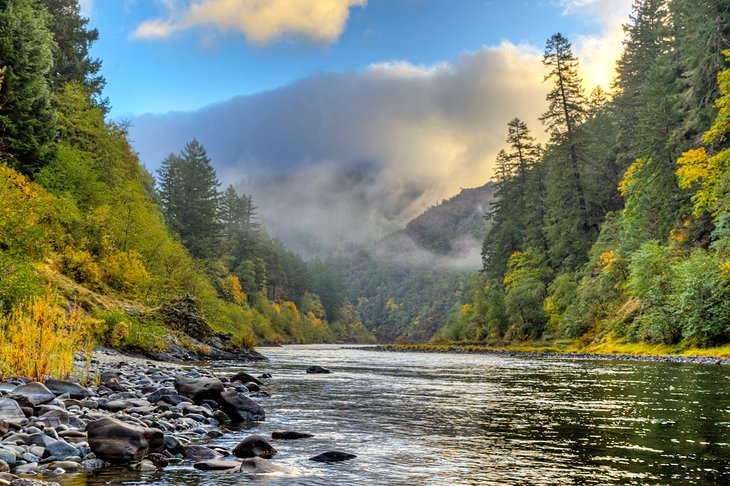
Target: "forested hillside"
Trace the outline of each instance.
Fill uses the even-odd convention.
[[[496,201],[488,217],[493,227],[483,240],[483,277],[468,293],[459,312],[455,313],[441,336],[453,340],[579,339],[579,344],[596,346],[627,343],[693,346],[713,346],[730,342],[730,72],[730,3],[724,0],[698,2],[683,0],[636,0],[610,96],[597,89],[587,96],[578,73],[578,62],[568,39],[558,33],[548,40],[543,60],[549,92],[542,122],[551,139],[544,148],[537,145],[525,123],[517,119],[508,124],[506,146],[498,156],[495,186]]]
[[[195,140],[165,161],[156,179],[145,169],[130,146],[125,125],[107,120],[108,101],[102,95],[101,60],[91,58],[88,50],[99,35],[80,14],[77,0],[8,0],[0,3],[0,240],[0,327],[12,346],[10,333],[28,307],[39,299],[65,309],[80,308],[96,343],[144,351],[162,351],[174,345],[205,355],[211,344],[233,349],[261,342],[300,342],[369,339],[369,335],[343,301],[339,308],[327,308],[313,290],[319,281],[311,275],[305,263],[269,237],[256,220],[254,201],[230,188],[223,193],[204,148]],[[201,319],[180,324],[170,317],[182,307]]]

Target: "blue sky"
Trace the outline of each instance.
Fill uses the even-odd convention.
[[[209,24],[175,32],[164,38],[135,38],[134,33],[144,21],[178,17],[189,5],[188,1],[162,0],[99,0],[86,3],[85,11],[102,34],[92,53],[103,59],[103,72],[108,82],[105,94],[111,98],[114,117],[128,117],[150,112],[193,109],[237,96],[274,88],[317,73],[361,70],[374,63],[401,61],[422,65],[449,62],[462,53],[476,50],[483,46],[495,46],[506,40],[514,44],[527,44],[539,49],[549,35],[558,30],[571,37],[601,35],[605,20],[599,13],[611,12],[611,3],[623,9],[626,1],[556,0],[370,0],[364,5],[352,5],[339,37],[324,41],[311,39],[307,35],[285,34],[262,45],[251,43],[240,29],[221,31],[220,26]]]

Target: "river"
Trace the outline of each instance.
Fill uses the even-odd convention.
[[[272,460],[291,471],[291,475],[254,478],[257,483],[275,484],[730,484],[730,367],[687,364],[525,358],[482,355],[374,352],[329,345],[262,348],[271,362],[251,365],[217,364],[218,371],[270,371],[273,375],[266,388],[273,396],[260,402],[267,411],[267,421],[245,430],[234,430],[212,443],[232,447],[251,432],[266,436],[278,428],[315,433],[314,439],[273,443],[280,453]],[[241,476],[198,472],[185,465],[147,476],[111,470],[63,482],[67,485],[93,484],[208,485],[240,484]],[[319,464],[306,460],[314,454],[334,449],[357,454],[356,460],[333,464]],[[333,369],[330,375],[305,375],[305,367],[316,364]]]

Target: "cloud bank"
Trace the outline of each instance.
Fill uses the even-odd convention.
[[[305,37],[324,44],[330,44],[337,40],[345,29],[351,7],[357,6],[364,7],[368,0],[195,0],[180,6],[176,0],[163,0],[169,13],[166,17],[148,20],[140,24],[132,34],[132,38],[143,39],[167,38],[177,32],[203,27],[216,29],[221,32],[239,32],[245,35],[248,41],[257,45],[265,45],[286,36],[292,35]]]

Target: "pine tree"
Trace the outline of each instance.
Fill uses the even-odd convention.
[[[0,157],[9,159],[10,165],[26,174],[32,174],[47,163],[52,155],[55,132],[55,118],[51,103],[52,97],[48,80],[53,62],[52,51],[54,44],[52,36],[46,25],[47,15],[43,10],[35,9],[33,0],[0,0],[0,68],[3,72],[3,82],[0,86]]]

